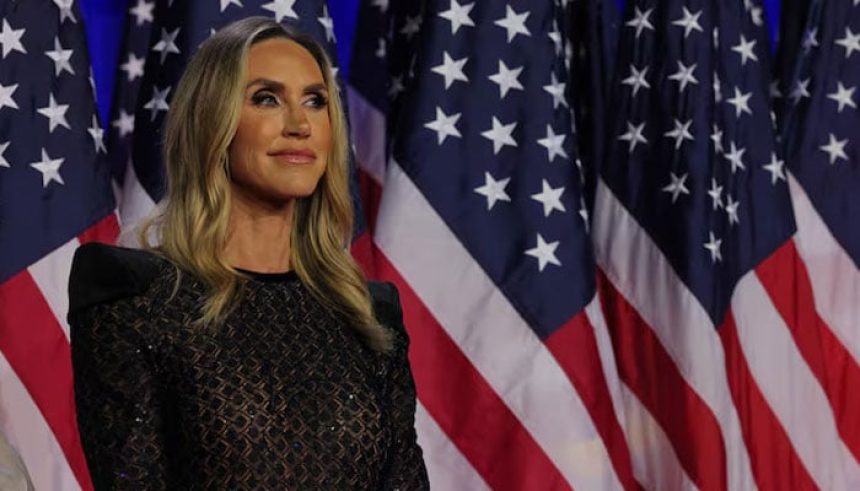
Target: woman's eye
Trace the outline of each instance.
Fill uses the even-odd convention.
[[[251,100],[254,105],[263,106],[268,106],[277,105],[279,101],[278,101],[277,97],[270,93],[266,92],[260,92],[253,95]]]
[[[314,94],[307,99],[306,104],[310,107],[319,109],[327,106],[328,101],[324,95],[320,94]]]

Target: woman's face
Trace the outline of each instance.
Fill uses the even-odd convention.
[[[331,144],[331,133],[326,86],[320,68],[311,54],[299,44],[283,38],[275,38],[255,44],[250,48],[247,65],[244,95],[238,127],[229,149],[231,178],[234,191],[277,206],[293,199],[311,195],[324,172]]]

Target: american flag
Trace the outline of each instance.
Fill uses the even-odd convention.
[[[363,2],[350,78],[350,103],[359,165],[383,193],[373,236],[375,274],[398,285],[412,342],[410,355],[419,397],[417,427],[434,489],[588,489],[635,488],[627,444],[615,410],[619,386],[610,343],[597,300],[592,254],[570,103],[567,38],[562,30],[570,8],[553,1],[475,2],[458,1],[394,2],[375,0]],[[392,148],[391,160],[386,166],[386,131]]]
[[[23,457],[37,490],[92,489],[80,446],[75,415],[67,322],[67,282],[73,253],[79,244],[90,240],[113,241],[117,233],[109,170],[105,160],[104,132],[98,118],[91,84],[90,65],[79,11],[71,0],[0,2],[0,430]]]
[[[841,317],[842,327],[826,316],[829,309],[858,301],[857,261],[842,261],[838,274],[814,258],[826,235],[818,228],[811,237],[796,229],[791,200],[805,222],[788,167],[829,170],[828,155],[820,151],[831,131],[844,140],[851,130],[826,127],[839,122],[839,103],[826,99],[821,91],[839,92],[833,61],[846,58],[846,50],[832,36],[845,36],[851,1],[825,3],[842,14],[828,18],[830,38],[821,42],[827,53],[813,70],[820,76],[816,108],[823,120],[804,120],[791,138],[816,139],[802,160],[792,151],[788,166],[772,121],[769,62],[761,8],[755,0],[685,2],[642,0],[630,3],[621,36],[608,144],[598,184],[593,232],[602,298],[623,390],[625,424],[637,480],[648,489],[859,489],[857,396],[850,393],[857,384],[857,315]],[[854,283],[842,293],[814,280],[820,274]],[[844,208],[840,227],[856,237]],[[818,192],[836,201],[835,189],[817,186]],[[850,173],[852,162],[845,156],[843,169]]]

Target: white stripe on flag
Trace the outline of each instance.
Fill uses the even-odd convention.
[[[740,345],[752,375],[770,407],[785,430],[797,454],[818,486],[827,490],[840,490],[849,489],[846,485],[846,476],[851,480],[860,478],[860,470],[838,433],[830,406],[825,394],[796,347],[787,326],[776,310],[754,271],[744,276],[738,284],[731,300]]]
[[[47,424],[40,411],[2,353],[0,353],[0,425],[10,444],[17,449],[28,470],[36,490],[57,491],[79,491],[80,487],[51,429]]]
[[[816,311],[855,360],[860,363],[860,292],[860,271],[848,255],[837,242],[800,185],[792,175],[789,175],[789,183],[798,230],[794,238],[798,253],[806,265],[813,289]]]
[[[396,162],[390,162],[382,202],[380,207],[376,243],[467,357],[535,439],[575,489],[620,489],[621,485],[615,473],[604,445],[575,389],[548,350],[459,241]]]
[[[69,328],[66,318],[68,311],[68,282],[74,253],[80,242],[76,238],[69,241],[52,251],[47,255],[29,267],[28,271],[35,282],[60,325],[67,340],[69,339]]]
[[[416,427],[419,443],[422,449],[432,489],[447,490],[453,490],[460,489],[474,491],[489,490],[489,487],[461,452],[451,441],[419,401],[416,410]]]
[[[359,92],[347,85],[347,99],[349,106],[350,121],[352,121],[351,130],[355,147],[356,160],[363,170],[380,184],[382,184],[385,176],[386,153],[385,148],[386,121],[384,115],[364,98]]]
[[[130,160],[127,166],[121,200],[119,204],[119,215],[122,232],[117,243],[121,245],[131,247],[139,247],[138,230],[143,221],[154,211],[156,204],[139,182],[133,165]]]
[[[625,409],[626,418],[625,425],[627,429],[627,440],[630,448],[634,477],[645,489],[658,490],[693,490],[697,489],[696,485],[692,482],[681,464],[668,438],[656,420],[654,420],[647,408],[643,406],[635,394],[623,386],[620,393]]]
[[[728,488],[748,490],[756,488],[738,416],[733,404],[725,373],[724,353],[721,342],[712,322],[702,306],[682,282],[657,246],[613,194],[601,179],[597,188],[593,227],[593,238],[597,263],[617,289],[652,329],[687,382],[710,408],[719,423],[726,448]]]

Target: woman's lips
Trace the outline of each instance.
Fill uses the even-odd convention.
[[[286,150],[284,151],[275,152],[270,155],[282,161],[293,164],[309,164],[315,162],[316,158],[316,154],[312,151],[308,150]]]

